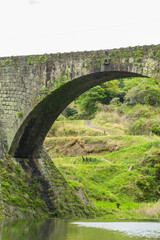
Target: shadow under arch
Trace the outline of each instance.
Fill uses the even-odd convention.
[[[64,109],[76,98],[86,91],[95,86],[105,82],[120,78],[139,77],[147,77],[137,73],[118,71],[111,71],[109,72],[102,72],[89,74],[72,80],[59,87],[58,89],[54,90],[49,94],[40,102],[39,102],[26,118],[16,133],[11,145],[9,152],[11,155],[17,158],[29,158],[34,156],[38,158],[39,152],[41,148],[44,140],[49,130],[54,122]]]

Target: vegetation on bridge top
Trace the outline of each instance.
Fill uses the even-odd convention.
[[[145,46],[147,45],[143,46],[139,46],[123,48],[115,49],[98,50],[94,51],[74,52],[68,53],[46,54],[40,55],[18,56],[6,57],[0,58],[0,67],[10,67],[14,66],[15,67],[19,67],[25,63],[28,63],[28,65],[32,66],[39,63],[44,64],[51,64],[51,65],[48,66],[52,66],[52,64],[53,63],[57,61],[72,60],[82,60],[82,63],[86,63],[85,67],[89,67],[89,64],[93,65],[97,65],[101,63],[104,63],[104,61],[107,57],[110,61],[110,63],[119,63],[118,60],[131,58],[135,59],[137,63],[141,62],[141,58],[146,57],[157,60],[160,60],[160,45],[151,45]]]

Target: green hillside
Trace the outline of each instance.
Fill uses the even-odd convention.
[[[159,101],[160,97],[159,82],[153,79],[130,79],[126,80],[120,79],[100,86],[89,91],[84,94],[67,108],[52,127],[45,141],[45,146],[52,157],[54,162],[71,186],[79,193],[87,197],[91,205],[96,209],[97,215],[106,218],[160,218],[160,136],[160,112]],[[91,119],[92,126],[100,129],[97,129],[84,125],[85,119]],[[89,110],[87,113],[87,104],[88,103]]]

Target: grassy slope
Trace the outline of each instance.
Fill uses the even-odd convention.
[[[11,156],[7,156],[5,160],[0,160],[0,177],[1,183],[0,196],[1,194],[0,203],[0,218],[8,217],[33,218],[33,217],[38,218],[48,218],[49,216],[47,208],[44,201],[40,198],[37,183],[35,183],[31,185],[31,181],[29,175],[22,170],[21,166],[13,161],[14,160],[9,157]]]
[[[84,120],[71,120],[66,122],[59,121],[55,122],[50,131],[46,139],[44,144],[46,148],[49,152],[52,157],[56,157],[61,156],[61,157],[70,156],[79,156],[96,153],[97,154],[102,154],[107,151],[111,152],[117,150],[115,151],[131,146],[146,143],[149,141],[143,137],[134,136],[122,134],[115,136],[108,134],[104,135],[104,132],[84,126]],[[114,131],[116,131],[118,123],[115,128],[114,126]],[[104,127],[102,124],[100,128]],[[92,122],[95,123],[95,121]]]
[[[56,164],[59,169],[63,174],[68,181],[70,185],[76,189],[76,190],[83,189],[86,194],[92,203],[94,203],[100,211],[107,213],[106,218],[117,218],[121,217],[128,218],[157,217],[157,211],[154,211],[154,213],[150,210],[147,216],[148,209],[147,207],[145,212],[146,204],[141,204],[141,199],[143,199],[144,195],[143,189],[139,188],[137,184],[137,180],[142,176],[141,172],[136,165],[134,171],[128,171],[130,165],[133,165],[139,162],[142,158],[144,154],[149,152],[152,148],[157,147],[160,143],[159,141],[155,141],[155,142],[143,144],[143,148],[141,149],[142,145],[138,145],[134,147],[126,148],[126,149],[106,154],[105,156],[87,156],[87,159],[92,159],[92,162],[84,162],[81,157],[77,157],[55,158],[53,160]],[[116,209],[116,202],[120,202],[120,209]],[[138,212],[132,210],[138,208],[140,208],[145,210]],[[130,164],[125,164],[128,160],[128,155],[130,155]],[[103,159],[106,159],[113,162],[113,164],[107,162]],[[112,157],[114,154],[114,158]],[[160,210],[158,207],[158,211]]]
[[[84,120],[67,120],[65,121],[56,121],[52,126],[48,134],[48,137],[53,137],[51,136],[59,137],[63,137],[61,136],[67,137],[72,136],[76,137],[77,136],[100,136],[104,135],[103,132],[88,128],[89,127],[84,126]]]
[[[132,209],[143,208],[147,205],[137,200],[143,196],[143,191],[137,186],[136,182],[141,173],[137,168],[133,171],[128,171],[129,165],[125,164],[112,164],[105,161],[101,157],[89,156],[88,159],[92,158],[92,162],[83,162],[82,157],[60,158],[54,158],[53,160],[56,164],[59,169],[64,175],[67,180],[68,180],[69,184],[77,190],[83,189],[87,196],[93,204],[97,207],[99,212],[105,212],[105,218],[117,218],[121,217],[128,218],[157,217],[157,210],[153,216],[150,213],[149,217],[144,210],[144,212],[135,211]],[[117,209],[116,204],[117,202],[120,203],[120,209]]]
[[[76,121],[65,123],[60,122],[56,123],[58,127],[54,126],[54,131],[50,132],[49,136],[46,140],[45,144],[49,149],[54,161],[71,186],[77,190],[83,189],[87,196],[94,206],[96,206],[99,212],[103,213],[106,218],[159,218],[160,206],[159,202],[149,204],[144,202],[156,202],[160,196],[159,192],[160,172],[160,159],[159,154],[160,141],[159,137],[139,136],[126,135],[128,124],[125,117],[114,113],[109,114],[107,118],[105,113],[101,114],[91,123],[102,128],[117,132],[118,136],[113,136],[108,134],[104,136],[100,131],[93,129],[87,130],[82,121]],[[79,144],[83,148],[93,149],[93,151],[82,153],[79,149]],[[127,171],[131,165],[135,167],[133,171]],[[81,156],[88,155],[86,161],[83,161]],[[101,145],[106,146],[106,149],[100,149]],[[61,131],[57,130],[65,127],[65,131]],[[120,203],[120,207],[118,210],[116,203]],[[72,131],[74,128],[74,138],[72,135]],[[68,153],[71,157],[66,157]],[[69,148],[67,153],[65,149]],[[76,144],[77,148],[73,148]],[[78,157],[75,155],[81,155]],[[110,125],[112,129],[109,128]]]

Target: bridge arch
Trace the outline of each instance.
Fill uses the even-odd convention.
[[[148,46],[140,46],[116,49],[92,51],[51,54],[12,57],[0,58],[0,139],[2,138],[7,150],[14,156],[21,157],[27,157],[37,154],[50,127],[58,116],[68,104],[81,94],[93,87],[104,82],[120,78],[142,76],[155,77],[157,80],[160,79],[160,45],[152,45]],[[45,89],[49,90],[46,95],[41,102],[39,102]]]
[[[8,57],[0,58],[0,158],[6,160],[5,153],[10,152],[21,165],[31,180],[32,186],[32,179],[38,183],[41,197],[45,201],[48,208],[55,217],[55,208],[61,198],[66,202],[66,190],[69,186],[46,153],[41,148],[46,135],[53,123],[66,106],[81,94],[91,88],[104,82],[120,78],[138,77],[149,76],[160,80],[160,45],[152,45],[148,46],[140,46],[116,49],[65,53],[26,56]],[[77,196],[70,192],[69,196],[73,195],[71,202],[67,203],[67,209],[65,204],[65,212],[67,211],[69,215],[80,205],[74,205]],[[43,100],[41,93],[47,89]],[[80,214],[84,208],[80,206]],[[56,204],[56,195],[58,200]],[[63,77],[67,74],[67,78]]]
[[[132,72],[124,71],[105,71],[101,72],[98,72],[85,75],[74,79],[62,85],[58,89],[54,90],[49,94],[40,102],[35,106],[25,119],[17,131],[14,137],[9,151],[11,155],[17,158],[29,158],[34,156],[38,157],[40,151],[44,140],[49,130],[54,122],[64,109],[76,98],[86,91],[95,86],[105,82],[120,78],[141,77],[145,77],[141,74]]]

